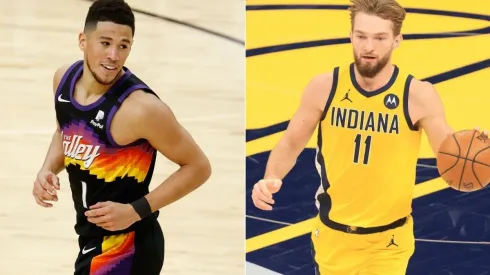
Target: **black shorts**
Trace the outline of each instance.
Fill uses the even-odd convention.
[[[117,235],[101,237],[91,237],[79,236],[79,244],[80,250],[75,265],[75,275],[159,275],[162,269],[164,258],[164,239],[162,230],[158,222],[156,221],[147,226],[130,232]]]

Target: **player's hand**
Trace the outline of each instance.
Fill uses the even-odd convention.
[[[480,127],[476,127],[473,129],[479,132],[482,132],[483,136],[484,135],[487,139],[489,135],[488,130],[480,130]]]
[[[58,201],[57,192],[56,190],[60,190],[59,179],[55,174],[50,171],[44,170],[39,172],[35,181],[34,181],[32,193],[35,199],[36,203],[43,207],[51,207],[54,205],[45,201]]]
[[[278,179],[263,179],[254,185],[252,193],[252,199],[256,207],[263,210],[272,210],[272,206],[270,206],[275,203],[271,195],[279,191],[282,185],[282,181]]]
[[[138,215],[134,209],[130,204],[124,204],[108,201],[104,202],[98,202],[97,204],[90,206],[90,210],[86,211],[85,214],[88,217],[88,221],[96,225],[109,231],[115,231],[122,230],[127,228],[140,219]]]

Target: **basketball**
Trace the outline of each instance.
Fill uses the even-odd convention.
[[[437,156],[437,167],[442,179],[452,188],[463,192],[470,192],[482,189],[490,183],[490,140],[483,134],[475,130],[462,130],[448,136],[442,143]]]

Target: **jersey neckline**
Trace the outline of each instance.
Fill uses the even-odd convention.
[[[355,89],[360,93],[366,97],[371,97],[382,93],[386,91],[390,88],[392,87],[396,80],[399,73],[399,69],[395,64],[394,66],[394,70],[390,79],[385,85],[376,90],[372,91],[368,91],[362,88],[358,82],[357,81],[355,76],[355,72],[354,63],[351,63],[350,68],[350,75],[351,81]]]
[[[124,74],[111,86],[111,88],[96,101],[92,103],[87,105],[83,105],[77,102],[74,98],[74,94],[76,82],[80,79],[83,69],[83,61],[80,61],[82,65],[76,72],[73,76],[70,86],[69,96],[72,103],[75,108],[82,111],[86,111],[94,108],[101,104],[105,100],[106,96],[111,94],[132,74],[130,70],[123,65]]]

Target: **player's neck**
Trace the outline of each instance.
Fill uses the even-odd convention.
[[[356,79],[358,83],[361,87],[362,88],[367,91],[374,91],[384,86],[388,83],[392,76],[394,72],[395,67],[392,63],[388,63],[375,77],[371,78],[364,77],[360,75],[356,67],[355,69]]]

